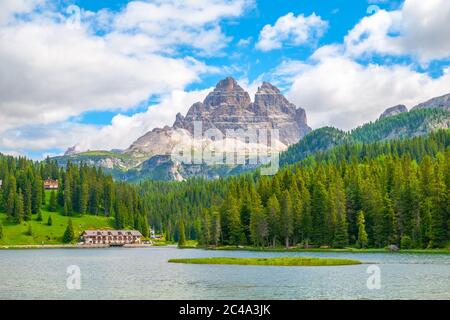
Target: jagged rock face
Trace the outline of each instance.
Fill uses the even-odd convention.
[[[77,154],[81,152],[81,150],[78,145],[74,145],[74,146],[68,148],[64,154],[66,156],[76,155]]]
[[[182,143],[183,141],[192,139],[190,133],[183,129],[179,128],[172,128],[167,126],[163,128],[156,128],[142,136],[131,145],[125,152],[135,158],[148,158],[149,155],[168,155],[178,143]]]
[[[413,110],[417,109],[434,108],[441,108],[450,111],[450,93],[439,97],[436,97],[425,102],[421,103],[411,109]]]
[[[279,141],[286,147],[297,142],[312,129],[307,124],[305,111],[291,103],[281,94],[280,90],[268,82],[264,82],[255,95],[255,101],[252,103],[249,95],[233,78],[229,77],[218,83],[213,91],[207,95],[203,102],[198,102],[192,105],[184,118],[181,114],[177,114],[173,127],[154,130],[136,141],[126,152],[150,156],[158,154],[166,154],[170,153],[167,147],[173,145],[169,139],[161,138],[159,135],[170,136],[179,131],[188,132],[192,137],[194,134],[194,121],[201,121],[202,133],[210,129],[217,129],[225,136],[229,130],[272,129],[279,129]]]
[[[398,105],[397,106],[391,107],[387,109],[381,114],[379,119],[382,119],[388,117],[394,116],[398,114],[403,113],[408,111],[405,105]]]

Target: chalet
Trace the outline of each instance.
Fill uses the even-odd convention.
[[[98,244],[116,245],[133,244],[141,244],[142,240],[142,235],[139,231],[135,230],[85,230],[81,236],[81,238],[85,245]]]
[[[54,190],[58,189],[59,185],[58,180],[54,180],[49,178],[44,181],[44,189],[47,190]]]

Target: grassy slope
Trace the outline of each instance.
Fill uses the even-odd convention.
[[[5,213],[0,213],[0,220],[3,225],[3,237],[0,241],[0,245],[27,245],[34,244],[38,245],[45,244],[62,244],[62,237],[67,226],[69,217],[63,215],[59,212],[50,212],[43,206],[42,211],[43,221],[36,221],[37,215],[33,215],[32,221],[25,221],[19,225],[9,222]],[[81,216],[76,215],[72,217],[72,219],[76,235],[81,233],[84,229],[100,229],[113,228],[114,219],[105,217],[88,215]],[[47,219],[51,213],[53,222],[52,226],[47,226]],[[28,227],[31,223],[33,233],[32,236],[27,235]],[[49,193],[46,193],[48,199]]]
[[[348,265],[360,264],[362,263],[356,260],[344,259],[318,258],[292,257],[263,258],[240,258],[218,257],[212,258],[203,258],[181,259],[170,259],[169,262],[176,263],[201,264],[216,264],[239,265],[275,266],[325,266]]]

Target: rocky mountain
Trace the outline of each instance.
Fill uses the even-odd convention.
[[[406,112],[409,110],[403,105],[397,105],[386,109],[380,116],[379,119],[381,119],[392,116],[402,113]]]
[[[416,106],[412,108],[412,110],[421,109],[439,108],[441,109],[450,110],[450,94],[447,94],[442,96],[433,98],[425,102],[421,103]]]
[[[203,101],[192,105],[185,116],[177,114],[173,125],[154,129],[136,140],[129,148],[120,153],[103,151],[78,152],[76,147],[70,148],[65,156],[55,158],[61,166],[69,160],[73,162],[83,162],[110,170],[117,178],[125,180],[137,180],[144,177],[168,180],[182,180],[188,177],[197,176],[212,178],[232,174],[254,168],[255,164],[222,165],[220,164],[210,165],[203,163],[190,164],[173,160],[170,155],[180,147],[188,147],[188,150],[201,151],[207,149],[221,153],[246,154],[247,157],[256,158],[259,164],[265,160],[257,156],[259,150],[266,148],[268,143],[274,152],[284,151],[312,130],[307,124],[305,109],[297,107],[286,99],[276,87],[267,82],[263,82],[252,101],[249,94],[230,76],[217,83],[213,91],[209,93]],[[267,141],[251,140],[253,133],[260,136],[267,134]],[[271,133],[276,128],[278,136]]]
[[[297,107],[286,99],[277,88],[268,82],[264,82],[258,89],[253,103],[248,93],[233,78],[229,77],[218,82],[214,90],[206,96],[203,102],[198,102],[192,105],[186,115],[177,114],[173,126],[155,129],[136,140],[124,153],[133,157],[147,159],[156,155],[169,155],[176,146],[182,144],[193,144],[196,149],[206,145],[213,145],[218,151],[223,146],[222,139],[229,139],[229,132],[256,132],[256,130],[269,130],[276,129],[280,132],[277,147],[278,151],[284,150],[290,145],[297,142],[312,129],[307,124],[305,109]],[[217,133],[214,140],[208,136],[208,132]],[[196,132],[196,122],[199,127]],[[240,138],[245,138],[245,134]]]

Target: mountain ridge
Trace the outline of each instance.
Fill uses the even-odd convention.
[[[200,148],[205,146],[218,148],[219,152],[224,151],[217,142],[204,139],[200,141],[193,139],[194,130],[193,125],[194,121],[203,120],[202,134],[211,129],[223,132],[229,129],[266,129],[275,128],[280,130],[280,143],[276,145],[275,151],[282,151],[280,158],[281,165],[289,164],[300,160],[312,154],[325,151],[335,146],[349,142],[358,142],[367,143],[405,137],[424,135],[438,129],[450,128],[450,94],[433,98],[414,107],[409,111],[402,104],[389,108],[375,121],[364,124],[348,132],[331,127],[324,127],[312,131],[307,124],[305,110],[297,107],[286,99],[276,87],[267,82],[263,82],[256,92],[253,103],[248,93],[232,78],[228,77],[218,82],[214,90],[207,95],[203,102],[194,103],[185,116],[177,114],[172,127],[155,128],[139,138],[127,149],[122,152],[114,151],[92,151],[53,158],[63,167],[69,160],[77,163],[82,162],[111,171],[116,179],[128,181],[135,181],[147,178],[162,180],[184,180],[191,177],[201,177],[207,179],[214,179],[254,169],[261,164],[215,165],[181,163],[173,160],[170,153],[177,144],[188,142],[195,148]]]

